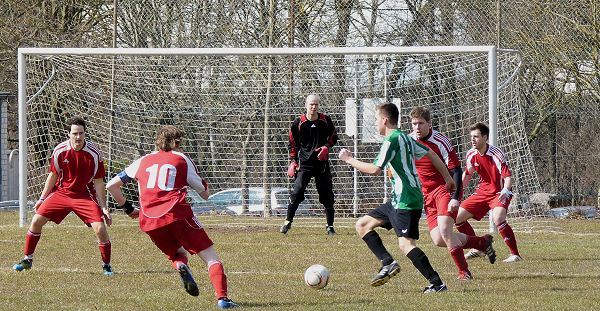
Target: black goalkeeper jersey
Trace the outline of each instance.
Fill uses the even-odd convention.
[[[288,148],[290,157],[299,164],[300,169],[306,169],[321,168],[329,162],[327,161],[320,161],[317,157],[319,151],[314,150],[320,147],[327,146],[330,152],[332,147],[336,143],[338,139],[335,127],[329,117],[322,113],[318,113],[318,118],[314,121],[310,121],[305,114],[298,116],[293,122],[289,131],[289,141]]]

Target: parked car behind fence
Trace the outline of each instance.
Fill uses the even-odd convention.
[[[248,208],[247,212],[242,212],[242,188],[231,188],[220,191],[211,195],[208,200],[204,200],[192,189],[188,187],[188,199],[195,214],[204,215],[210,214],[247,215],[263,215],[264,211],[264,189],[259,187],[248,187]],[[288,200],[289,196],[287,189],[282,187],[272,187],[270,196],[271,202],[271,214],[278,216],[285,216],[287,213]],[[296,213],[297,216],[316,216],[312,206],[307,199],[300,204]]]

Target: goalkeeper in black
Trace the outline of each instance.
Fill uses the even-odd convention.
[[[315,177],[315,184],[319,197],[319,202],[324,205],[327,225],[327,234],[335,234],[334,225],[334,194],[332,188],[332,176],[328,159],[329,151],[338,139],[335,127],[329,117],[319,111],[319,96],[315,94],[307,95],[305,103],[306,113],[297,117],[293,122],[289,131],[289,143],[288,148],[291,161],[287,173],[289,177],[294,178],[294,184],[290,196],[286,219],[280,229],[280,233],[287,233],[290,228],[298,206],[303,201],[306,188],[312,177]]]

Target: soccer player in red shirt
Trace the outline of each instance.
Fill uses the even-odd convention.
[[[107,230],[102,218],[104,217],[107,225],[111,226],[112,220],[104,200],[106,194],[104,181],[105,173],[102,154],[100,150],[91,143],[85,140],[86,132],[86,123],[82,118],[74,117],[67,121],[69,140],[62,142],[54,148],[50,162],[50,171],[39,199],[34,206],[36,213],[33,218],[26,236],[24,253],[26,257],[20,262],[12,267],[17,271],[31,269],[34,252],[37,244],[40,239],[43,226],[50,220],[59,225],[70,212],[74,212],[86,225],[92,227],[97,237],[103,264],[104,275],[110,275],[114,273],[110,264],[111,254],[111,244]]]
[[[459,231],[468,235],[474,235],[474,230],[467,221],[470,217],[480,221],[491,209],[491,216],[505,242],[510,249],[511,255],[503,262],[515,262],[523,260],[518,251],[516,239],[512,229],[505,220],[512,196],[512,183],[511,174],[505,156],[499,148],[487,143],[489,132],[488,126],[482,123],[477,123],[470,127],[471,140],[473,148],[467,152],[466,161],[466,169],[463,175],[463,186],[469,183],[473,172],[477,172],[480,178],[479,183],[473,195],[463,201],[459,209],[456,221],[456,226]],[[483,255],[471,250],[467,255],[467,259]]]
[[[487,253],[492,264],[495,260],[495,252],[492,246],[493,239],[491,235],[486,235],[482,237],[471,236],[461,233],[452,232],[458,210],[462,187],[462,171],[459,159],[449,139],[441,133],[433,129],[429,109],[425,107],[415,107],[409,114],[413,131],[410,136],[436,153],[445,164],[457,185],[458,190],[451,196],[446,189],[444,178],[427,157],[415,160],[415,164],[421,184],[425,205],[424,207],[431,238],[436,246],[447,247],[458,269],[458,280],[467,280],[473,278],[464,257],[463,246],[478,249]]]
[[[186,201],[187,187],[191,186],[203,199],[208,199],[209,193],[206,182],[198,175],[195,165],[180,149],[184,132],[173,126],[163,126],[157,131],[156,146],[158,150],[142,157],[133,162],[123,171],[109,181],[107,189],[124,211],[132,218],[138,218],[141,230],[147,233],[156,246],[167,256],[174,268],[178,271],[185,290],[192,296],[199,296],[199,291],[189,269],[187,253],[198,254],[208,267],[209,276],[218,300],[217,308],[235,308],[240,307],[227,297],[227,279],[221,262],[213,247],[213,243],[198,220],[194,215],[190,205]],[[122,193],[121,187],[134,179],[138,182],[140,209],[135,209]]]

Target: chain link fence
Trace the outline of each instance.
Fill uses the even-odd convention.
[[[5,40],[3,51],[5,67],[3,85],[6,90],[16,90],[16,60],[9,58],[16,46],[155,47],[279,47],[493,45],[520,50],[523,62],[519,76],[521,105],[523,109],[528,139],[543,191],[559,194],[573,205],[595,205],[600,185],[600,141],[593,135],[600,130],[600,87],[599,83],[600,65],[600,3],[588,0],[552,1],[548,0],[430,1],[396,0],[289,0],[285,1],[215,0],[194,1],[176,0],[116,0],[107,1],[41,1],[28,7],[30,18],[17,19],[17,26],[37,27],[35,20],[47,20],[51,26],[17,40],[22,28],[6,24],[0,27],[12,26],[13,32],[2,32]],[[7,16],[19,14],[19,1],[9,1]],[[11,47],[7,38],[13,38],[15,42]]]

